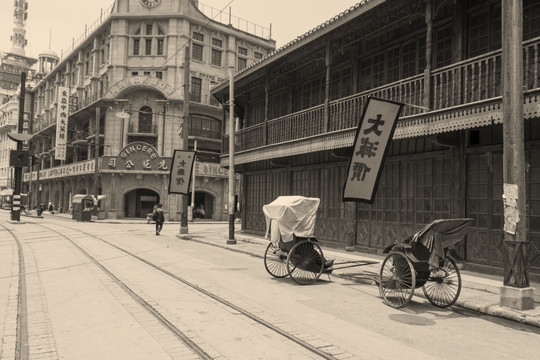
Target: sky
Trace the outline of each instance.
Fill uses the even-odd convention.
[[[272,37],[276,42],[278,48],[354,5],[360,0],[258,0],[203,0],[199,3],[221,10],[225,8],[228,12],[229,6],[232,10],[232,15],[267,28],[272,27]],[[77,39],[84,33],[85,24],[89,26],[100,17],[101,9],[108,9],[114,0],[29,0],[28,18],[26,26],[26,37],[29,43],[25,49],[27,56],[36,58],[40,52],[49,48],[49,34],[51,34],[51,48],[59,55],[70,47],[73,38]],[[0,0],[0,51],[10,51],[12,45],[10,40],[13,26],[13,0]]]

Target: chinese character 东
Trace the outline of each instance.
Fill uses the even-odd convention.
[[[385,122],[386,121],[381,120],[382,116],[381,114],[377,114],[376,119],[368,119],[368,123],[374,124],[369,128],[364,130],[364,134],[366,135],[370,133],[370,132],[374,132],[377,136],[380,136],[382,132],[383,131],[379,130],[379,126],[383,126]]]
[[[363,158],[365,155],[369,158],[376,155],[375,151],[378,149],[377,146],[378,144],[379,146],[379,142],[370,142],[368,137],[364,138],[361,138],[361,141],[359,149],[355,154],[355,155],[359,155]]]
[[[353,174],[351,180],[355,180],[364,181],[366,174],[372,169],[366,166],[366,164],[358,162],[355,162],[353,168]]]
[[[128,169],[132,169],[130,168],[134,167],[134,163],[130,160],[129,160],[125,163],[125,167]]]

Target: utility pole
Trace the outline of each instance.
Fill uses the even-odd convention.
[[[523,91],[523,53],[522,38],[523,26],[522,22],[523,12],[522,0],[502,0],[502,40],[503,94],[502,98],[503,112],[503,167],[504,235],[504,285],[500,289],[500,305],[522,310],[534,308],[534,300],[533,289],[529,285],[527,252],[529,245],[526,226],[527,219],[524,142]]]
[[[192,174],[192,179],[191,200],[191,208],[189,211],[188,218],[190,214],[191,216],[192,221],[193,223],[195,219],[194,215],[195,199],[195,189],[196,173],[195,175],[196,165],[197,160],[195,156],[194,163]],[[197,140],[195,140],[194,143],[194,150],[196,153],[197,149]]]
[[[229,202],[228,206],[229,222],[229,239],[227,240],[227,244],[236,244],[234,233],[234,201],[235,183],[234,160],[234,143],[235,139],[234,128],[235,123],[234,112],[234,66],[229,66],[229,74],[230,78],[229,83],[229,154],[229,175],[228,179],[229,185]]]
[[[12,202],[11,221],[20,221],[20,197],[22,185],[22,168],[19,164],[19,166],[14,166],[14,177],[15,183],[14,190],[12,198]],[[22,135],[23,125],[24,111],[25,99],[26,77],[27,76],[26,72],[21,72],[21,79],[19,101],[18,127],[17,132]],[[23,141],[16,141],[17,145],[16,151],[20,153],[23,149]]]
[[[181,149],[186,151],[189,150],[188,145],[189,137],[188,130],[190,118],[189,116],[190,100],[190,47],[186,46],[185,50],[184,71],[184,100],[183,119],[183,123],[181,126]],[[180,195],[181,207],[181,215],[180,234],[188,234],[189,231],[188,226],[187,214],[188,210],[188,196],[182,194]]]
[[[100,109],[99,105],[96,109],[96,114],[95,118],[96,122],[95,131],[96,131],[95,138],[95,153],[94,176],[93,193],[95,194],[95,198],[94,211],[97,219],[98,214],[98,178],[99,174],[98,167],[99,158],[100,138]]]

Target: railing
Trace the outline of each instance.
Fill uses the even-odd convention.
[[[128,124],[128,134],[140,134],[157,135],[158,131],[157,130],[157,124],[153,123],[149,126],[141,126],[138,122],[134,121],[130,121]]]
[[[271,39],[271,29],[264,27],[243,19],[237,17],[232,15],[232,11],[230,12],[220,10],[204,4],[197,1],[191,1],[198,9],[200,11],[209,18],[217,22],[227,25],[231,25],[236,28],[243,31],[256,36],[266,39]]]
[[[368,97],[371,96],[405,103],[401,117],[416,115],[430,110],[439,110],[498,97],[502,95],[502,68],[501,49],[432,71],[431,76],[432,109],[425,108],[423,104],[424,92],[424,75],[418,75],[344,98],[330,102],[328,112],[328,125],[324,128],[324,106],[322,105],[267,121],[266,141],[264,137],[264,123],[235,132],[235,151],[242,151],[267,145],[276,144],[334,131],[356,127]],[[536,89],[540,87],[540,37],[524,42],[523,50],[524,66],[524,90]],[[223,151],[228,154],[228,134],[223,137]]]

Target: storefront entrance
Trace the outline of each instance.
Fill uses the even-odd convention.
[[[160,200],[159,194],[152,190],[146,189],[135,189],[125,194],[124,199],[124,216],[127,217],[146,218],[148,213],[152,212],[154,204],[158,203]]]
[[[206,192],[200,191],[195,192],[194,214],[195,218],[208,219],[213,219],[214,209],[214,199],[212,195]],[[191,201],[191,192],[188,196],[189,201]]]

